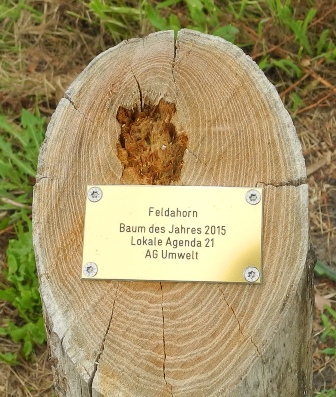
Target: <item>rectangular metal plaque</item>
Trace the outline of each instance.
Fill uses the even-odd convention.
[[[261,283],[262,229],[262,189],[241,187],[173,186],[100,185],[87,187],[82,278],[95,279],[183,281],[226,282],[243,282]]]

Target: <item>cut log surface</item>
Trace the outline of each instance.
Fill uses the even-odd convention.
[[[95,58],[68,89],[51,120],[39,158],[37,181],[34,192],[34,243],[45,319],[58,396],[77,397],[213,397],[217,396],[232,397],[303,397],[311,394],[311,261],[309,253],[306,174],[301,148],[291,120],[276,91],[253,61],[235,46],[219,38],[183,29],[175,41],[173,32],[160,32],[144,38],[125,41]],[[155,282],[132,282],[108,280],[81,280],[86,185],[141,184],[156,184],[264,187],[263,250],[263,281],[261,285]],[[160,157],[158,148],[165,138],[172,148],[166,158]],[[115,266],[123,266],[123,257],[111,258]],[[149,127],[151,132],[145,143],[144,135]],[[130,140],[137,132],[140,140]]]

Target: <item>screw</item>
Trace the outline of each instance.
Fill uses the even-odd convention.
[[[84,275],[88,277],[93,277],[97,274],[98,270],[97,264],[93,262],[89,262],[85,264],[83,270]]]
[[[260,275],[259,270],[255,267],[247,267],[244,271],[244,278],[249,282],[255,282],[259,279]]]
[[[252,205],[255,205],[259,203],[261,199],[261,195],[260,194],[257,190],[251,189],[246,193],[245,198],[248,203]]]
[[[102,197],[103,193],[101,189],[97,187],[93,187],[89,189],[88,194],[88,199],[92,202],[98,202]]]

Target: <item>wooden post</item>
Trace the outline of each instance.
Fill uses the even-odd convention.
[[[40,153],[37,180],[34,193],[34,242],[47,331],[58,396],[77,397],[169,397],[242,397],[303,397],[311,394],[311,350],[312,285],[311,281],[312,261],[309,254],[307,192],[304,161],[293,124],[276,91],[253,61],[235,46],[219,38],[188,30],[181,30],[175,42],[172,31],[153,34],[145,38],[125,41],[95,58],[69,88],[52,118]],[[110,280],[80,280],[81,268],[86,186],[92,184],[121,184],[264,186],[263,283],[258,285],[156,282],[121,282]],[[158,150],[163,141],[168,143],[164,157]],[[114,257],[113,262],[123,267],[123,257]]]

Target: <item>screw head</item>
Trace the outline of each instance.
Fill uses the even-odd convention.
[[[255,267],[249,266],[251,267],[247,267],[244,271],[244,278],[249,282],[255,282],[259,279],[260,275],[260,274],[259,270]]]
[[[261,195],[258,190],[252,189],[246,192],[245,198],[248,203],[252,205],[254,205],[258,204],[261,200]]]
[[[85,264],[83,268],[83,274],[87,277],[93,277],[97,274],[98,270],[97,264],[93,262],[89,262]]]
[[[93,187],[88,190],[88,196],[87,194],[88,199],[92,202],[97,202],[102,198],[103,194],[102,190],[100,188],[96,187]]]

